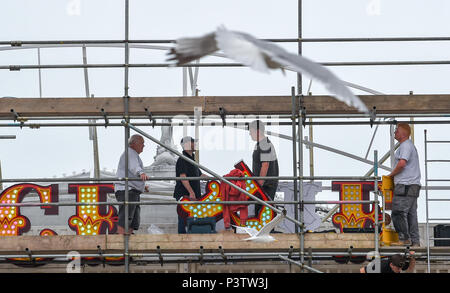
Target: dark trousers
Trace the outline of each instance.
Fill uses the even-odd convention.
[[[400,241],[410,240],[414,243],[420,244],[420,240],[417,213],[417,197],[409,196],[394,196],[393,200],[392,215],[392,219],[395,229],[398,233]]]
[[[265,186],[262,187],[263,190],[269,198],[270,202],[271,201],[275,198],[275,194],[277,189],[278,184],[275,185]],[[255,215],[257,218],[259,213],[263,207],[263,205],[259,204],[255,204]]]
[[[185,218],[178,216],[178,234],[186,234],[186,223]]]
[[[128,220],[129,228],[133,228],[133,230],[138,230],[140,223],[140,206],[138,205],[128,204]],[[140,202],[140,196],[141,192],[134,189],[128,190],[128,201],[133,202]],[[118,226],[125,228],[125,205],[120,205],[118,215]],[[118,202],[125,202],[125,190],[120,191],[116,191],[115,195]]]

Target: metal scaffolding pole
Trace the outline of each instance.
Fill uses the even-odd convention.
[[[269,38],[261,39],[259,40],[274,42],[280,42],[284,43],[288,42],[295,43],[306,43],[310,42],[315,43],[342,42],[419,42],[442,41],[450,41],[450,37],[387,37],[365,38],[358,37],[360,38]],[[24,45],[60,45],[62,46],[72,44],[122,44],[126,43],[133,44],[146,44],[144,43],[153,44],[172,44],[176,43],[176,39],[149,39],[147,40],[47,40],[25,41],[0,41],[0,46],[20,47]],[[301,0],[298,0],[300,4]]]
[[[303,179],[301,179],[303,176],[303,125],[304,115],[302,112],[303,99],[303,95],[299,94],[298,103],[299,106],[298,111],[299,123],[298,130],[298,149],[299,153],[298,158],[298,166],[300,179],[299,182],[299,200],[300,204],[299,215],[299,220],[301,224],[300,227],[300,262],[304,264],[304,244],[305,240],[304,219],[304,214],[303,193]]]
[[[128,68],[129,60],[129,0],[125,0],[125,59],[124,82],[124,98],[125,120],[127,123],[123,125],[125,132],[124,138],[125,166],[125,172],[126,176],[125,179],[125,195],[124,200],[125,204],[124,207],[125,213],[124,230],[124,245],[125,267],[125,273],[129,273],[129,224],[129,212],[128,208],[129,194],[129,183],[128,179],[129,175],[129,145],[128,141],[130,136],[130,129],[128,126],[129,120],[130,122],[129,115],[129,66]]]
[[[37,182],[41,183],[46,182],[86,182],[90,183],[95,182],[119,182],[128,180],[129,181],[139,181],[143,179],[133,177],[125,178],[116,177],[112,178],[69,178],[63,177],[65,178],[32,178],[0,179],[0,182],[8,183],[33,182]],[[226,177],[231,180],[261,180],[265,179],[270,180],[286,180],[291,181],[296,179],[311,180],[355,180],[362,181],[373,180],[376,178],[372,176],[313,176],[315,177],[307,176],[264,176],[249,176],[247,177]],[[190,180],[203,180],[206,178],[200,177],[178,177],[172,176],[170,177],[157,176],[153,177],[149,177],[146,181],[155,181],[174,180],[176,181],[189,179]],[[210,176],[209,180],[221,180],[223,177]]]
[[[293,87],[291,88],[292,102],[292,138],[293,136],[292,143],[293,143],[292,148],[293,160],[294,192],[294,201],[298,201],[298,182],[296,176],[297,178],[297,166],[298,162],[297,159],[297,151],[296,130],[297,116],[296,105],[296,101],[295,88]],[[299,205],[295,205],[294,210],[294,215],[295,219],[298,219],[298,211]],[[295,233],[298,233],[298,228],[299,227],[295,226]]]
[[[0,124],[0,127],[27,127],[37,129],[43,127],[85,127],[94,126],[101,127],[99,126],[114,127],[123,127],[122,123],[49,123],[32,123],[15,122],[11,123],[6,123]],[[346,125],[369,125],[370,121],[364,121],[346,122],[342,121],[312,122],[305,121],[301,123],[299,122],[296,124],[309,125],[327,125],[331,126]],[[147,122],[145,123],[132,123],[136,126],[195,126],[195,122],[190,122],[154,123]],[[450,124],[450,120],[435,120],[417,121],[418,120],[412,122],[406,121],[396,121],[399,122],[403,122],[411,124],[419,124],[423,125],[434,124],[442,125]],[[205,124],[201,122],[198,126],[224,126],[221,122]],[[266,125],[282,125],[280,126],[292,125],[292,122],[286,122],[267,123]],[[321,147],[318,144],[306,141],[304,141],[303,144],[309,144],[315,147]],[[239,124],[242,122],[227,122],[228,126],[234,126],[235,124]],[[380,122],[375,122],[372,124],[383,124],[388,125],[392,123]],[[288,136],[280,134],[279,137],[288,137]],[[80,119],[82,118],[75,117],[73,119]],[[14,119],[12,117],[7,120]],[[97,117],[92,119],[98,119]]]
[[[378,152],[376,149],[374,152],[374,173],[376,180],[375,178],[374,189],[374,218],[375,223],[374,232],[374,239],[375,253],[376,257],[379,257],[379,225],[378,212],[379,212],[378,208],[379,202],[378,198],[379,194],[378,181],[377,175],[378,177]],[[384,214],[384,209],[383,212]]]
[[[99,119],[103,119],[104,115],[65,116],[48,117],[38,116],[22,116],[20,117],[27,121],[34,120],[80,120]],[[412,117],[431,118],[429,117],[438,118],[449,118],[450,114],[378,114],[377,117],[384,118]],[[313,118],[327,119],[352,118],[367,118],[368,116],[364,114],[309,114],[308,117]],[[208,121],[208,126],[223,126],[223,122],[210,121],[202,118],[200,125],[204,125],[205,121]],[[163,123],[157,122],[154,126],[181,126],[180,123],[174,122],[172,124],[168,123]],[[139,119],[148,120],[148,115],[138,115],[130,116],[130,119],[136,120]],[[228,121],[235,115],[227,115],[227,120],[224,126],[233,126],[238,123]],[[292,114],[280,114],[276,116],[280,119],[291,119]],[[153,119],[164,119],[173,116],[169,115],[153,115]],[[123,119],[123,116],[112,115],[108,115],[108,119],[113,120]],[[0,120],[12,120],[12,117],[0,117]],[[193,116],[186,115],[182,116],[191,119],[195,119],[195,115]],[[292,122],[281,122],[281,125],[290,125]],[[417,124],[417,123],[409,121],[404,121],[410,124]],[[248,122],[238,122],[241,124],[248,124]],[[310,125],[312,122],[305,122],[306,125]],[[266,125],[271,125],[271,122],[266,122]],[[373,123],[377,125],[382,123]],[[194,125],[193,121],[190,126]],[[280,125],[279,121],[276,125]],[[122,97],[114,97],[117,98],[124,98]]]
[[[168,68],[173,67],[173,64],[167,63],[136,63],[134,64],[89,64],[85,65],[79,64],[63,64],[41,65],[6,65],[0,66],[0,70],[5,70],[16,71],[32,69],[65,69],[69,68],[73,69],[90,68],[164,68]],[[371,61],[363,62],[319,62],[317,63],[323,66],[391,66],[398,65],[402,66],[413,65],[450,65],[450,60],[432,60],[430,61],[379,61],[369,62]],[[177,65],[177,67],[246,67],[246,65],[239,63],[187,63],[189,64]]]
[[[426,189],[425,193],[426,213],[426,237],[427,259],[427,272],[429,273],[431,272],[430,255],[430,245],[429,224],[429,204],[428,183],[428,168],[427,159],[428,161],[427,152],[427,131],[425,128],[424,133],[424,138],[425,166],[425,183]]]

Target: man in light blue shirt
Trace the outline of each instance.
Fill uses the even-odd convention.
[[[117,173],[117,178],[122,178],[129,177],[127,178],[140,177],[142,181],[128,181],[128,201],[132,202],[136,202],[140,201],[140,194],[145,191],[148,191],[148,187],[145,184],[145,180],[150,179],[145,173],[143,163],[139,156],[142,152],[144,147],[144,140],[142,136],[135,134],[130,137],[128,151],[128,175],[126,175],[125,168],[125,151],[121,156],[118,164]],[[138,230],[140,222],[140,205],[128,205],[128,213],[129,225],[128,234],[132,234],[133,230]],[[125,234],[125,210],[124,205],[120,205],[118,217],[118,234]],[[118,202],[125,202],[125,182],[122,181],[115,184],[115,194]]]
[[[411,131],[410,126],[405,123],[399,123],[395,131],[395,139],[401,144],[395,153],[395,167],[388,176],[393,177],[395,186],[392,209],[392,219],[395,229],[398,233],[400,241],[390,244],[393,245],[401,246],[405,245],[420,246],[420,240],[417,216],[417,201],[421,187],[420,182],[421,178],[419,161],[417,151],[413,143],[409,138]]]

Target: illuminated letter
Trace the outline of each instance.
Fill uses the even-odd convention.
[[[112,205],[90,205],[88,203],[107,202],[107,193],[114,193],[114,184],[69,184],[68,193],[72,193],[76,194],[76,202],[88,204],[89,205],[80,205],[76,207],[76,214],[68,219],[69,227],[77,233],[77,235],[92,235],[105,234],[108,228],[110,234],[114,234],[117,228],[117,209]]]
[[[58,201],[58,185],[51,185],[46,187],[33,184],[17,184],[5,189],[0,196],[0,202],[3,204],[10,204],[21,203],[25,196],[32,191],[34,191],[38,194],[41,203],[52,203]],[[29,231],[31,224],[28,218],[20,214],[20,207],[14,206],[0,206],[0,236],[14,236],[21,235]],[[42,209],[45,209],[45,215],[58,215],[58,206],[41,206]]]

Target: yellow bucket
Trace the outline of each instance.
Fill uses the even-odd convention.
[[[397,242],[399,241],[398,234],[395,230],[389,228],[383,227],[383,232],[381,236],[381,240],[382,244],[386,246],[390,246],[392,242]]]

